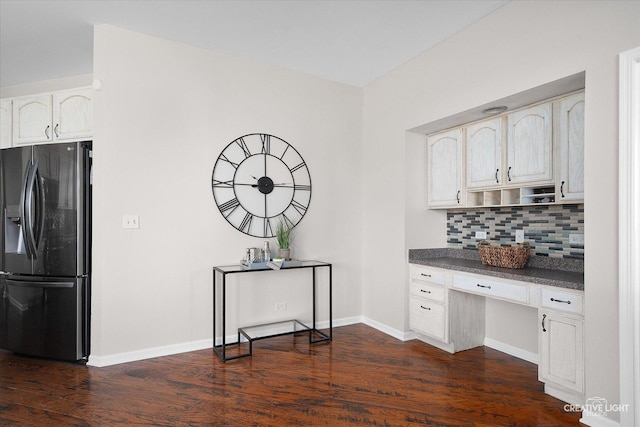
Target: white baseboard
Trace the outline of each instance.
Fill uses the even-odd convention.
[[[416,337],[415,332],[410,331],[406,332],[395,329],[377,321],[373,320],[363,316],[362,319],[362,323],[374,328],[401,341],[407,341]]]
[[[538,365],[539,357],[537,353],[533,353],[490,338],[484,338],[484,345],[491,348],[524,360]]]
[[[91,366],[102,367],[175,354],[212,348],[213,344],[213,339],[203,340],[145,349],[104,356],[99,356],[91,355],[87,364]],[[363,323],[401,341],[407,341],[417,338],[417,334],[412,331],[401,331],[369,318],[362,316],[351,317],[333,320],[333,327],[347,326],[352,324]],[[491,339],[485,339],[485,345],[492,348],[533,363],[538,363],[538,355]],[[324,321],[317,324],[318,329],[325,329],[329,327],[329,321]],[[226,336],[226,342],[235,342],[237,339],[237,334]],[[216,339],[216,345],[221,345],[221,338]]]
[[[124,363],[159,357],[211,348],[213,347],[213,339],[202,340],[151,348],[103,356],[90,355],[87,365],[97,367],[104,367]],[[333,321],[333,327],[337,327],[360,323],[365,323],[361,316],[338,319]],[[226,336],[226,343],[237,342],[237,333]],[[325,329],[329,327],[329,321],[317,322],[317,329]],[[221,338],[216,338],[216,345],[220,345],[222,341]]]
[[[193,351],[200,350],[213,347],[213,339],[206,339],[197,341],[158,347],[139,350],[129,352],[119,353],[113,355],[99,356],[90,355],[87,365],[97,367],[104,367],[124,363],[164,356]]]

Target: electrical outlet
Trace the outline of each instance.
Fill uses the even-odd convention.
[[[487,237],[487,235],[486,231],[476,231],[475,234],[475,238],[478,239],[486,239]]]
[[[286,310],[286,302],[275,303],[275,311],[281,311]]]
[[[584,234],[569,234],[569,243],[572,244],[579,244],[584,245]]]
[[[133,229],[138,229],[139,227],[139,217],[140,216],[136,215],[124,214],[126,215],[123,215],[122,223],[122,227],[124,228]]]
[[[516,230],[515,233],[515,242],[518,243],[523,243],[524,241],[524,230]]]

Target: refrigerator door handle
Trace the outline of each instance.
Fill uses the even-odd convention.
[[[25,172],[21,190],[20,199],[19,211],[20,217],[20,231],[24,240],[26,252],[29,259],[32,257],[31,252],[30,241],[28,237],[29,230],[28,223],[27,199],[28,193],[28,184],[31,173],[32,163],[29,159]]]
[[[73,281],[48,281],[38,282],[17,280],[9,279],[5,279],[5,282],[9,285],[22,287],[37,288],[73,288],[75,284]]]
[[[37,251],[39,248],[42,238],[44,228],[45,212],[45,205],[44,186],[41,180],[41,177],[37,160],[34,167],[34,173],[36,194],[36,226],[34,234],[34,258],[37,257]]]
[[[33,213],[33,198],[34,188],[36,184],[36,175],[38,166],[37,161],[32,164],[27,177],[26,187],[24,190],[23,227],[26,247],[30,259],[36,258],[36,242],[34,234]]]

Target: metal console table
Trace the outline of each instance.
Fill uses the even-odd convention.
[[[332,264],[326,262],[309,260],[311,261],[301,261],[290,266],[284,266],[279,270],[273,270],[268,267],[255,269],[250,269],[242,265],[217,266],[213,267],[213,330],[214,340],[213,349],[223,362],[244,357],[252,356],[253,341],[262,339],[291,334],[308,333],[310,344],[332,341]],[[313,323],[310,327],[297,320],[291,320],[249,327],[242,327],[238,329],[238,342],[226,343],[226,275],[233,274],[272,271],[272,272],[305,268],[312,269],[313,301]],[[327,333],[317,329],[316,320],[316,272],[317,268],[328,268],[329,279],[329,328]],[[217,308],[216,293],[218,281],[216,279],[217,275],[221,275],[221,293],[222,343],[216,346],[216,330]],[[227,355],[227,349],[232,346],[241,346],[241,335],[248,340],[248,352],[237,354]]]

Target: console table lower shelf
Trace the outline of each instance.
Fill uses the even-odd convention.
[[[319,261],[301,261],[300,263],[290,267],[285,267],[278,271],[283,271],[291,269],[310,268],[312,272],[312,313],[313,319],[310,327],[300,321],[295,319],[238,328],[237,342],[226,343],[226,314],[227,310],[226,303],[226,274],[245,273],[261,271],[277,271],[268,269],[247,269],[239,265],[214,267],[213,276],[213,330],[216,331],[216,323],[217,313],[221,314],[222,344],[218,345],[214,344],[213,349],[223,362],[244,357],[252,356],[254,341],[286,335],[302,335],[307,334],[310,345],[323,342],[330,342],[332,338],[332,264]],[[319,330],[316,326],[316,269],[323,267],[328,268],[329,328],[325,331]],[[217,311],[216,296],[216,274],[221,275],[221,310]],[[243,351],[243,346],[247,346],[248,350]],[[231,349],[231,354],[227,353]]]
[[[240,347],[244,344],[248,344],[248,351],[230,356],[226,356],[227,360],[244,357],[252,356],[253,352],[253,342],[255,341],[287,335],[302,335],[306,334],[310,345],[321,342],[330,341],[331,337],[323,331],[311,328],[298,320],[294,319],[284,321],[239,328],[238,331],[238,342],[226,344],[226,349],[237,346]],[[216,349],[221,350],[222,345],[217,345]]]

